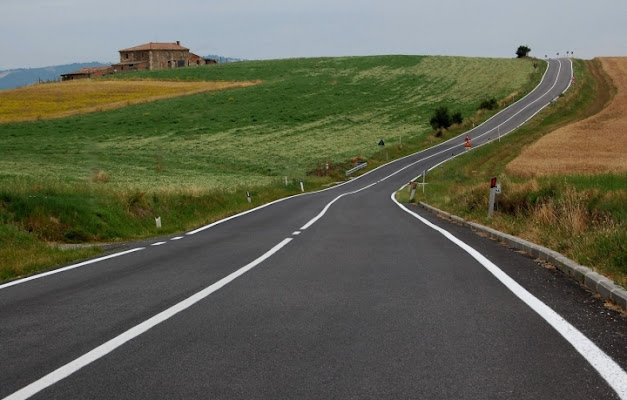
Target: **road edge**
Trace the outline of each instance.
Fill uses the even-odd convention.
[[[459,217],[422,202],[417,205],[440,217],[457,222],[476,231],[482,232],[492,239],[506,244],[513,248],[520,250],[526,253],[530,256],[550,263],[567,276],[574,279],[594,293],[599,295],[604,299],[610,301],[619,307],[624,311],[627,311],[627,290],[616,284],[611,280],[606,277],[594,272],[591,268],[578,264],[574,261],[555,251],[520,238],[507,234],[477,223]]]

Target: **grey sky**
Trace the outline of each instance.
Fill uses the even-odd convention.
[[[627,56],[627,0],[500,0],[384,0],[142,0],[0,0],[0,70],[24,67],[38,67],[76,62],[99,61],[110,62],[119,60],[118,50],[149,42],[173,42],[178,40],[198,55],[216,54],[251,59],[388,54],[454,55],[488,57],[513,57],[517,46],[527,43],[536,57],[555,56],[556,52],[574,51],[576,57],[591,58],[598,56]]]

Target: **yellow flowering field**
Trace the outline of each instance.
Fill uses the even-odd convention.
[[[261,83],[257,81],[225,82],[178,82],[145,80],[131,81],[112,80],[108,81],[100,80],[94,81],[86,79],[74,81],[39,84],[17,89],[0,91],[0,123],[18,122],[56,118],[85,113],[114,109],[129,105],[162,99],[205,92],[252,86]]]

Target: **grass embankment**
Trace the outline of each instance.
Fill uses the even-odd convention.
[[[69,255],[47,247],[45,243],[76,243],[127,240],[186,230],[265,202],[299,192],[297,181],[302,177],[308,190],[340,180],[351,158],[359,156],[376,165],[386,158],[376,145],[383,137],[390,159],[449,137],[431,138],[428,121],[435,107],[443,103],[467,117],[486,118],[474,115],[478,105],[485,97],[507,98],[530,89],[539,78],[529,60],[499,60],[446,57],[386,56],[265,61],[120,75],[122,84],[128,79],[157,79],[187,81],[264,81],[258,86],[173,98],[114,110],[52,120],[0,125],[0,219],[3,225],[0,235],[1,280],[69,261],[58,257],[83,257],[84,253]],[[13,250],[25,242],[39,256],[24,258]],[[157,231],[154,222],[154,216],[163,217],[163,228]],[[331,176],[324,176],[323,164],[331,163]],[[253,194],[253,205],[246,203],[245,190]],[[403,147],[389,145],[398,141],[402,135]],[[283,185],[283,176],[288,176],[290,186]]]
[[[418,193],[416,199],[452,213],[553,249],[582,264],[593,268],[623,286],[627,286],[627,231],[624,226],[627,215],[627,172],[603,172],[595,174],[529,174],[529,168],[509,167],[519,155],[548,133],[595,115],[606,107],[615,89],[601,67],[599,60],[587,61],[575,60],[576,83],[566,94],[521,128],[496,142],[478,148],[445,164],[428,175],[426,194]],[[498,208],[492,220],[487,218],[490,177],[497,176],[502,185],[502,194],[497,197]],[[578,152],[580,158],[594,157],[592,146]],[[407,192],[401,192],[398,196],[407,200]],[[619,151],[613,157],[624,157]]]

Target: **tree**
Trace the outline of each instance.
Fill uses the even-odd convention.
[[[441,106],[436,109],[434,114],[430,120],[430,123],[434,130],[442,131],[442,129],[446,129],[452,125],[452,120],[447,106]]]
[[[519,46],[516,52],[517,58],[522,58],[527,57],[529,53],[531,50],[528,46],[524,45],[526,46],[520,45],[522,46]]]

